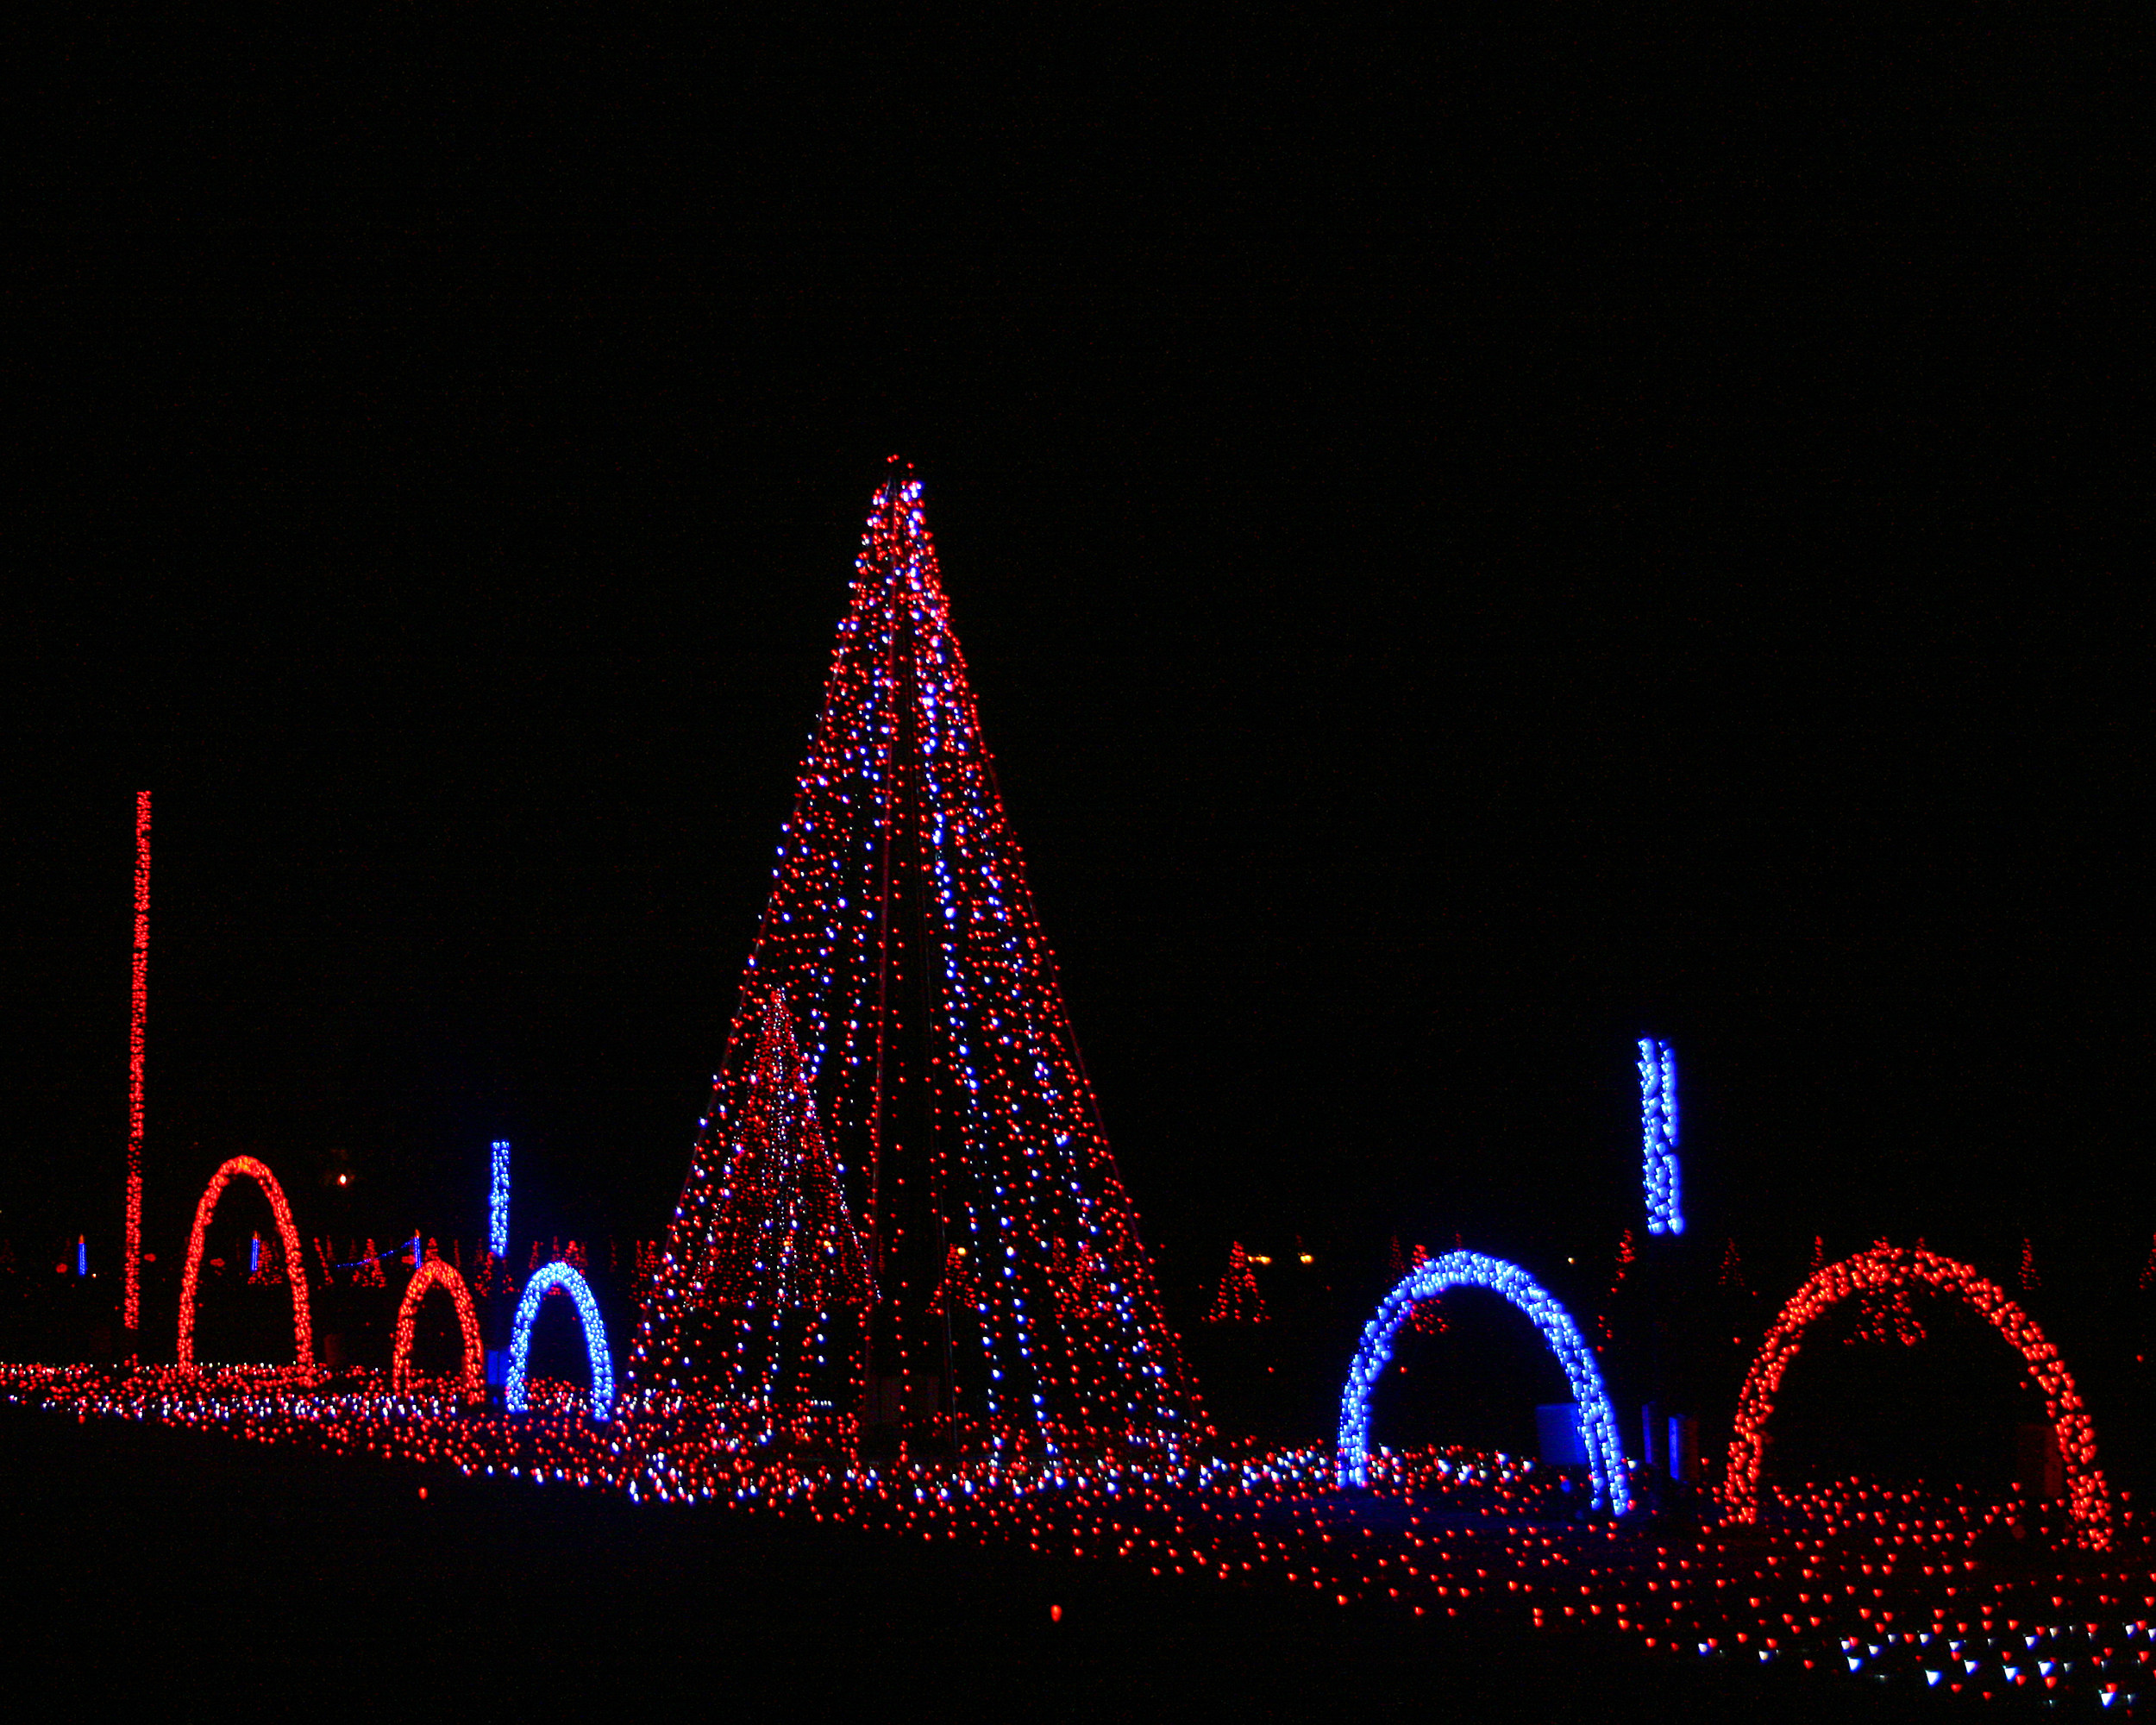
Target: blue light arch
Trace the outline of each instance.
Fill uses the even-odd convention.
[[[1591,1351],[1564,1308],[1519,1265],[1477,1252],[1458,1250],[1415,1267],[1383,1300],[1364,1330],[1344,1388],[1336,1463],[1338,1488],[1366,1487],[1370,1398],[1391,1357],[1391,1341],[1418,1302],[1438,1297],[1454,1287],[1475,1287],[1497,1294],[1532,1320],[1565,1372],[1580,1417],[1593,1486],[1593,1508],[1621,1515],[1632,1509],[1629,1471],[1618,1440],[1616,1419]]]
[[[591,1367],[590,1415],[596,1422],[609,1421],[614,1396],[613,1375],[605,1329],[592,1294],[584,1277],[571,1265],[559,1261],[548,1264],[532,1276],[520,1301],[514,1320],[505,1400],[509,1412],[522,1413],[528,1409],[526,1383],[531,1329],[548,1292],[561,1288],[575,1305],[585,1339]]]

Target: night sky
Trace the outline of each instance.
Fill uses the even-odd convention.
[[[1218,45],[869,35],[836,57],[705,36],[418,40],[401,13],[333,41],[55,44],[8,285],[11,572],[0,618],[0,1230],[27,1256],[82,1232],[109,1254],[122,1221],[133,793],[156,794],[147,1159],[149,1241],[177,1250],[201,1182],[230,1153],[260,1153],[292,1189],[303,1234],[479,1233],[489,1138],[516,1142],[519,1234],[653,1237],[664,1227],[736,992],[882,458],[916,463],[990,743],[1110,1132],[1183,1324],[1232,1237],[1376,1270],[1387,1238],[1603,1255],[1639,1214],[1635,1038],[1668,1036],[1683,1063],[1687,1179],[1701,1250],[1734,1234],[1768,1289],[1792,1287],[1815,1233],[1836,1252],[1919,1235],[2005,1274],[2026,1233],[2055,1275],[2129,1282],[2155,1226],[2145,1170],[2145,670],[2111,524],[2147,509],[2149,444],[2122,429],[2128,300],[2103,205],[2122,183],[2122,85],[2069,79],[2059,47],[1966,10],[1899,41],[1852,29],[1833,51],[1692,32],[1428,41],[1426,19],[1350,43],[1313,20]]]

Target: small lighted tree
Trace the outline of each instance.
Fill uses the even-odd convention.
[[[1227,1264],[1206,1321],[1209,1324],[1262,1324],[1267,1321],[1266,1308],[1244,1246],[1238,1242],[1232,1242]]]

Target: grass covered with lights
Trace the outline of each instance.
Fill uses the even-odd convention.
[[[1584,1478],[1522,1458],[1444,1450],[1376,1453],[1369,1492],[1336,1491],[1330,1449],[1236,1449],[1187,1466],[1123,1463],[1017,1468],[987,1458],[869,1468],[768,1461],[727,1446],[713,1427],[623,1415],[594,1423],[579,1385],[535,1382],[527,1414],[466,1402],[448,1383],[395,1392],[384,1373],[254,1367],[136,1369],[0,1365],[0,1396],[29,1409],[213,1431],[232,1438],[615,1495],[635,1502],[724,1505],[730,1512],[880,1532],[900,1539],[1108,1563],[1153,1576],[1309,1596],[1347,1609],[1630,1644],[1649,1657],[1770,1665],[1974,1699],[2021,1696],[2129,1709],[2150,1690],[2156,1554],[2132,1503],[2124,1502],[2112,1552],[2077,1551],[2059,1508],[1853,1481],[1768,1490],[1758,1526],[1719,1528],[1672,1509],[1619,1523],[1588,1515]]]

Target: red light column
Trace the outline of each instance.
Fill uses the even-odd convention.
[[[136,847],[129,1059],[130,1080],[124,1265],[123,1327],[128,1333],[139,1332],[143,1129],[144,1126],[144,1059],[149,903],[151,794],[147,790],[138,793],[136,809]]]

